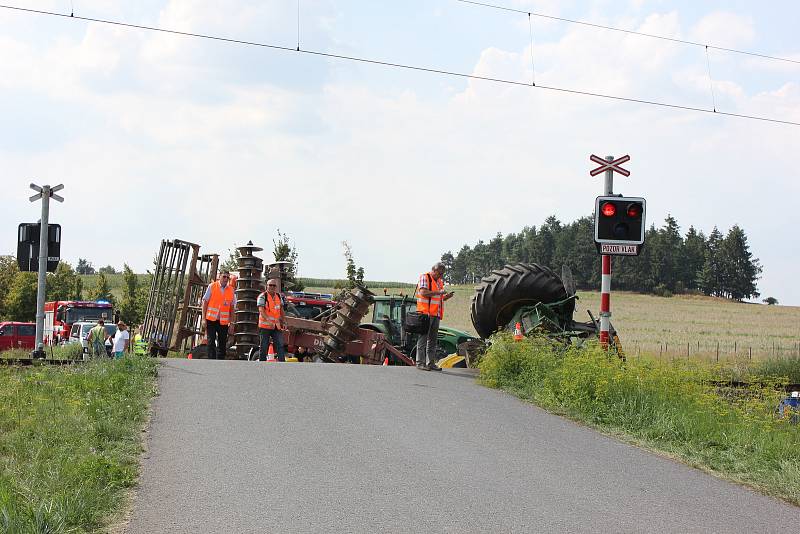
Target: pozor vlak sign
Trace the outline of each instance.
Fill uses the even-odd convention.
[[[597,197],[595,205],[595,228],[594,239],[599,253],[605,255],[622,255],[635,256],[639,254],[644,243],[646,226],[645,225],[646,201],[641,197],[626,197],[610,195]]]

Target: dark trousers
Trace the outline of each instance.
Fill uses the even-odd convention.
[[[229,325],[221,325],[219,321],[207,321],[208,353],[208,359],[225,359],[226,353],[226,347]]]
[[[281,362],[285,362],[285,353],[283,341],[283,334],[281,330],[275,329],[269,329],[259,328],[260,340],[260,361],[266,361],[267,357],[269,344],[271,338],[276,355],[277,360]]]

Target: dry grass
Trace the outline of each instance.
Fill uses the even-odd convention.
[[[690,357],[716,359],[718,349],[720,360],[743,358],[763,359],[774,355],[783,357],[800,356],[800,307],[777,306],[737,303],[722,299],[700,296],[676,296],[667,298],[615,291],[612,295],[612,322],[619,333],[628,355],[647,354],[672,358],[687,356],[687,349]],[[450,286],[457,293],[446,305],[443,323],[475,334],[470,318],[470,304],[474,289],[473,285]],[[581,321],[589,320],[587,308],[598,318],[599,306],[599,292],[579,292],[575,318]],[[410,293],[410,288],[389,288],[390,293]],[[330,288],[316,288],[308,290],[332,292]],[[377,293],[382,293],[382,289],[372,289]]]

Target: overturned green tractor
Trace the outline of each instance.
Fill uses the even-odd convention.
[[[549,268],[536,264],[520,263],[495,270],[481,280],[472,301],[471,310],[471,319],[476,332],[484,339],[499,331],[514,331],[518,323],[526,335],[543,335],[570,344],[581,344],[584,340],[599,336],[599,325],[590,312],[591,321],[581,322],[573,320],[577,297],[571,273],[568,268],[563,269],[561,278]],[[622,350],[616,331],[610,326],[611,349],[623,358]]]

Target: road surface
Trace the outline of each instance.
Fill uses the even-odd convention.
[[[786,532],[800,525],[800,509],[601,435],[501,392],[478,386],[465,371],[424,372],[404,367],[246,362],[164,359],[143,468],[127,533],[417,532]]]

